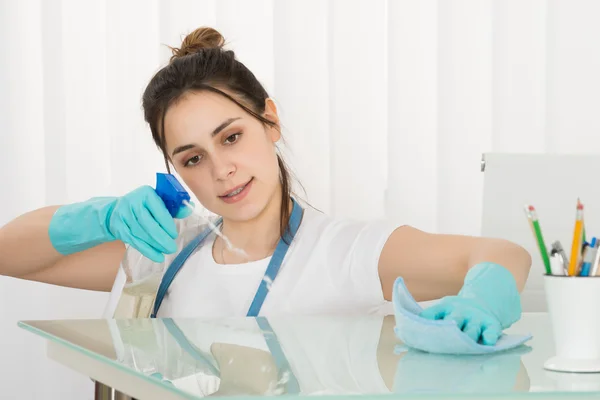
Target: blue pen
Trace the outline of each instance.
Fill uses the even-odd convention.
[[[592,263],[595,258],[595,252],[597,251],[596,246],[596,238],[594,237],[591,242],[589,246],[587,246],[584,253],[582,266],[580,276],[589,276],[590,271]]]

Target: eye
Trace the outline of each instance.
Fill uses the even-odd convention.
[[[239,137],[240,135],[241,137],[241,133],[236,133],[229,136],[225,139],[225,143],[228,144],[232,144],[238,141]]]
[[[187,160],[184,164],[185,167],[197,165],[200,162],[201,158],[199,155],[196,155]]]

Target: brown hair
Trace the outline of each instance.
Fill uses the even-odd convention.
[[[200,27],[185,37],[180,48],[171,48],[173,54],[168,65],[159,70],[150,81],[143,94],[143,105],[145,120],[150,126],[153,138],[157,146],[162,150],[167,170],[170,172],[169,159],[166,149],[164,127],[164,118],[169,107],[191,91],[211,91],[229,99],[266,126],[273,127],[280,130],[280,126],[262,116],[265,110],[265,102],[269,96],[263,86],[246,66],[236,59],[233,51],[224,49],[225,41],[222,35],[211,27]],[[291,196],[291,180],[289,171],[282,157],[278,153],[277,157],[280,173],[282,196],[280,224],[280,236],[287,241],[288,223],[290,214],[289,203]],[[219,88],[227,89],[227,93]]]

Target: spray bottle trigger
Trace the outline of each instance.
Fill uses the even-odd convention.
[[[173,174],[157,173],[157,181],[155,191],[163,201],[167,209],[173,218],[175,217],[182,206],[184,201],[190,201],[190,196]]]

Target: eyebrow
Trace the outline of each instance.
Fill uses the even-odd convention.
[[[220,133],[223,130],[232,123],[237,120],[241,119],[241,117],[237,117],[233,118],[230,118],[221,123],[220,125],[215,128],[211,135],[211,137],[213,137]],[[196,146],[192,144],[188,144],[186,145],[180,146],[174,149],[173,154],[172,152],[172,157],[177,154],[192,148]]]

